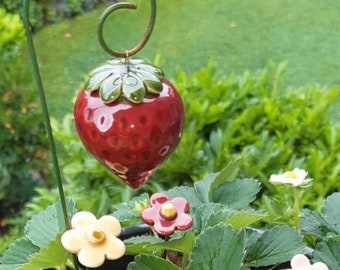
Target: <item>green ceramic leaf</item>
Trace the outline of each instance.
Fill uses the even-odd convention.
[[[46,247],[50,241],[54,240],[59,232],[65,231],[65,226],[60,201],[50,206],[45,210],[41,212],[28,221],[25,227],[25,232],[28,239],[32,241],[32,243],[39,247]],[[72,215],[75,210],[75,204],[71,199],[67,199],[67,209],[69,214]]]
[[[109,70],[112,71],[112,66],[115,65],[119,64],[120,61],[108,61],[107,63],[103,64],[100,66],[91,71],[89,75],[91,77],[95,75],[97,73],[104,72]]]
[[[197,239],[191,257],[191,270],[200,269],[200,270],[223,269],[231,269],[236,270],[240,269],[245,251],[245,244],[244,233],[241,231],[235,231],[229,226],[215,226],[204,231]]]
[[[317,243],[316,249],[313,253],[313,261],[319,261],[324,263],[328,266],[330,270],[336,270],[340,269],[340,241],[338,238],[337,240],[333,239],[329,239],[327,240],[322,242],[318,244]]]
[[[256,196],[260,189],[260,184],[257,180],[251,179],[238,179],[231,182],[227,182],[223,184],[218,187],[213,191],[212,198],[213,202],[218,203],[225,204],[232,208],[239,209],[245,207],[255,200]]]
[[[157,94],[161,92],[163,88],[162,83],[161,83],[154,81],[144,81],[144,83],[148,92],[153,94]]]
[[[91,72],[85,88],[89,91],[100,91],[100,96],[105,103],[110,103],[117,99],[121,96],[125,97],[128,101],[135,103],[141,103],[145,97],[147,93],[156,94],[160,93],[163,88],[162,84],[163,72],[158,68],[141,59],[114,59],[98,67]]]
[[[105,103],[109,103],[115,100],[121,95],[122,89],[122,80],[120,75],[112,75],[103,80],[100,85],[100,95],[102,99]]]
[[[144,62],[146,61],[138,63],[138,66],[136,62],[136,65],[139,71],[140,70],[144,70],[149,72],[150,73],[156,74],[159,77],[163,77],[164,75],[162,71],[162,70],[155,66],[151,64]]]
[[[248,250],[246,257],[246,265],[251,267],[255,267],[271,265],[288,261],[296,254],[302,253],[303,255],[305,246],[303,243],[301,235],[295,230],[291,227],[287,226],[278,226],[264,232],[257,240],[251,244]]]
[[[67,256],[70,254],[62,247],[60,239],[62,234],[59,234],[56,239],[50,242],[46,248],[41,248],[39,252],[30,257],[29,261],[25,264],[18,268],[17,270],[22,270],[43,269],[62,269],[65,264]]]
[[[6,251],[1,259],[0,268],[2,270],[15,270],[17,269],[24,264],[28,262],[31,256],[36,253],[39,252],[39,248],[33,244],[30,240],[24,237],[24,238],[19,239],[12,243]]]
[[[123,78],[122,87],[122,92],[124,96],[125,97],[130,101],[134,103],[138,103],[142,102],[146,94],[146,90],[144,85],[143,83],[137,76],[129,74]]]
[[[95,91],[99,89],[100,87],[102,82],[107,78],[112,75],[112,71],[108,69],[101,72],[94,73],[89,79],[85,87],[88,91]]]
[[[147,87],[148,92],[156,94],[162,91],[162,83],[158,76],[155,75],[155,74],[142,70],[138,70],[137,74]]]
[[[130,263],[128,266],[128,270],[153,270],[157,269],[168,270],[180,270],[182,269],[169,261],[159,257],[151,255],[139,255],[135,257],[135,262]]]

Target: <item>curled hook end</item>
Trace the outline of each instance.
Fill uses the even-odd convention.
[[[122,2],[113,4],[105,10],[99,20],[98,27],[97,36],[98,34],[98,40],[101,46],[106,52],[115,57],[121,58],[125,58],[127,55],[131,56],[139,52],[145,45],[149,39],[151,35],[155,23],[156,15],[156,0],[150,0],[151,10],[148,26],[142,38],[135,47],[131,49],[124,52],[118,52],[110,48],[106,43],[103,36],[103,26],[105,21],[110,14],[119,9],[137,9],[137,5],[134,3]]]

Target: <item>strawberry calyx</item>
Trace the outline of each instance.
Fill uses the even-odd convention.
[[[122,97],[133,103],[141,103],[147,94],[159,94],[162,90],[162,79],[164,76],[163,72],[157,67],[149,63],[142,59],[130,59],[126,58],[124,59],[116,59],[110,60],[95,69],[90,73],[89,78],[86,84],[86,90],[91,92],[94,91],[99,91],[99,94],[104,103],[110,103]]]

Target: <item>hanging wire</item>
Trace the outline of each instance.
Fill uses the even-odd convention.
[[[47,104],[40,73],[36,55],[32,37],[29,18],[29,0],[24,0],[24,6],[23,19],[25,30],[27,42],[29,53],[31,60],[37,88],[39,95],[46,128],[50,148],[54,167],[54,172],[56,177],[64,218],[66,228],[70,229],[70,223],[67,211],[66,202],[62,184],[61,176],[56,150],[55,144],[52,131]]]
[[[105,10],[101,16],[99,20],[97,32],[98,40],[101,46],[106,52],[115,57],[124,58],[127,56],[125,55],[131,56],[139,52],[145,45],[148,41],[150,37],[155,23],[156,15],[156,0],[150,0],[150,4],[151,8],[149,22],[146,30],[144,34],[141,39],[135,47],[129,50],[123,52],[119,52],[111,49],[106,43],[103,37],[103,26],[105,21],[110,14],[117,10],[122,9],[137,9],[137,5],[133,3],[123,2],[117,3],[112,5]]]

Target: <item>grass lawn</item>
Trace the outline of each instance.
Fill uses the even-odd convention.
[[[156,26],[149,42],[139,55],[153,61],[157,54],[162,56],[162,68],[170,78],[179,69],[189,72],[197,70],[211,59],[215,60],[221,74],[242,73],[246,70],[252,71],[264,68],[269,61],[289,63],[284,84],[295,86],[314,82],[324,85],[340,85],[340,1],[336,0],[250,0],[226,0],[222,1],[206,0],[199,1],[195,0],[159,0]],[[50,109],[51,115],[59,118],[72,110],[72,99],[89,71],[110,57],[101,49],[96,37],[97,21],[103,9],[48,27],[35,35],[35,43]],[[105,24],[105,40],[116,50],[124,51],[134,46],[143,32],[148,20],[149,4],[146,0],[138,0],[139,7],[137,11],[117,11],[114,15],[110,16]]]

